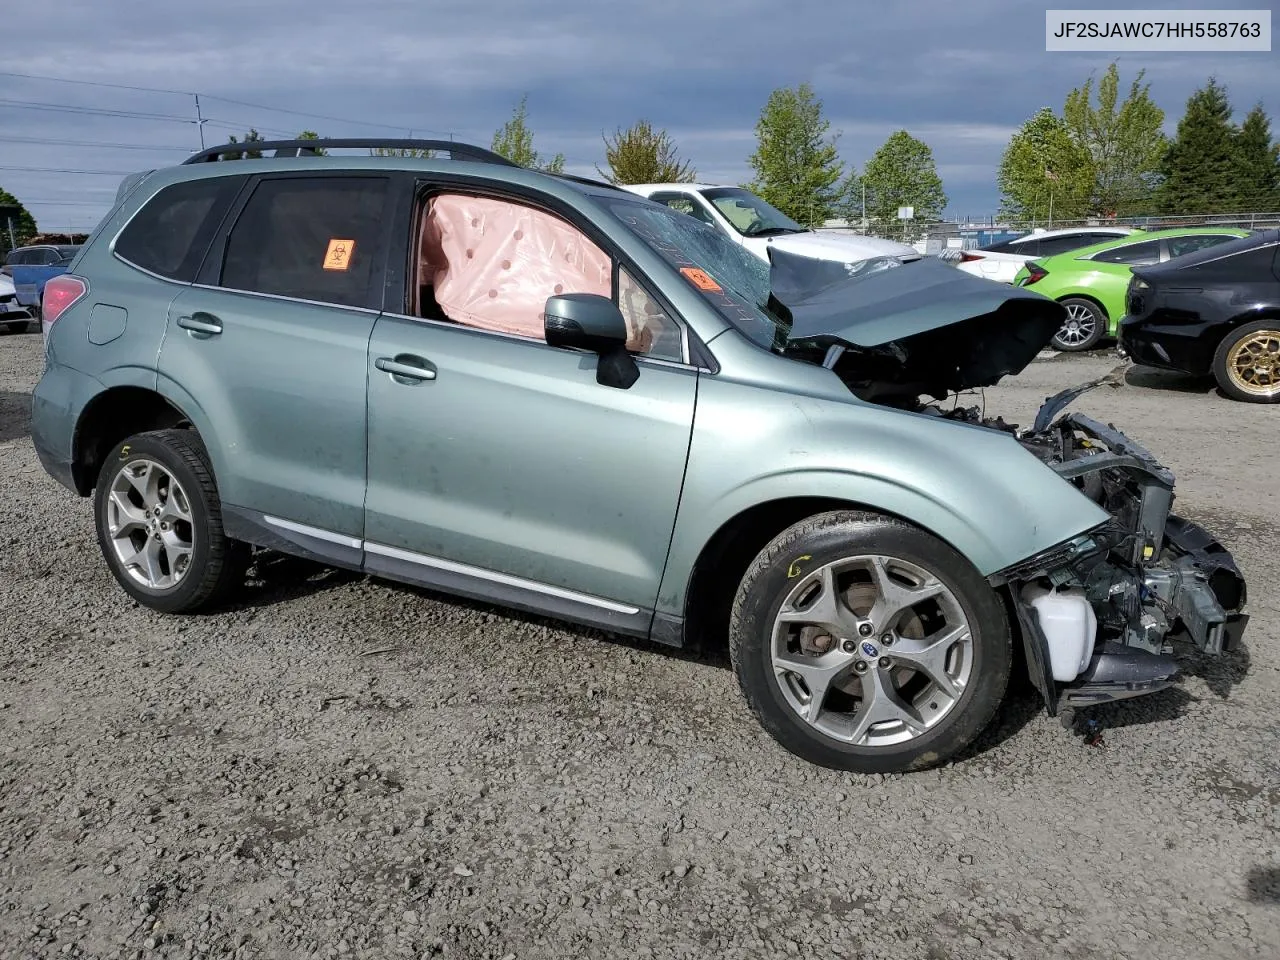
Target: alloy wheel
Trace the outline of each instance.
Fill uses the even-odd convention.
[[[1093,337],[1096,331],[1097,319],[1093,311],[1081,304],[1072,303],[1067,306],[1068,317],[1055,338],[1065,345],[1070,346],[1078,346],[1087,342]]]
[[[151,590],[162,591],[175,587],[189,571],[194,549],[194,528],[189,498],[173,474],[151,459],[134,459],[120,466],[112,479],[106,507],[106,518],[110,543],[123,570],[137,583]]]
[[[799,718],[835,740],[862,747],[888,746],[912,740],[933,728],[956,707],[970,681],[974,662],[974,643],[970,625],[956,596],[940,579],[916,564],[878,554],[845,558],[809,572],[786,596],[775,619],[772,640],[772,669],[782,697]]]
[[[1269,398],[1280,395],[1280,330],[1258,330],[1242,339],[1231,347],[1227,357],[1226,370],[1233,384],[1244,393],[1261,398]]]

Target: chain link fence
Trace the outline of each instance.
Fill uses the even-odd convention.
[[[911,243],[923,254],[947,260],[958,260],[962,251],[984,247],[1038,230],[1109,226],[1124,226],[1152,231],[1182,227],[1218,226],[1254,230],[1280,227],[1280,212],[1247,212],[1241,213],[1095,218],[1064,220],[1010,220],[991,215],[930,222],[910,221],[910,227],[900,224],[883,225],[871,222],[865,226],[857,221],[828,220],[820,229],[828,232],[860,234]]]

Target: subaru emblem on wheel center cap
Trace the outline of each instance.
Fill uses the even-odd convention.
[[[861,645],[862,652],[869,658],[874,659],[879,656],[879,649],[873,644],[864,640]]]

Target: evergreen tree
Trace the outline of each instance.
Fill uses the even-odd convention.
[[[1269,120],[1260,103],[1249,112],[1236,139],[1236,178],[1239,193],[1236,206],[1238,212],[1269,212],[1280,210],[1280,158],[1277,147],[1272,141]]]
[[[1185,114],[1179,123],[1176,136],[1166,153],[1161,166],[1164,179],[1158,194],[1159,209],[1166,214],[1207,214],[1227,211],[1234,208],[1240,195],[1236,181],[1239,139],[1237,130],[1231,120],[1232,111],[1225,88],[1211,77],[1207,84],[1193,93],[1187,102]]]

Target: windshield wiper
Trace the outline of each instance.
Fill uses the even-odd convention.
[[[802,228],[794,228],[777,226],[766,228],[750,232],[746,235],[754,237],[784,234],[804,233],[809,231]]]

